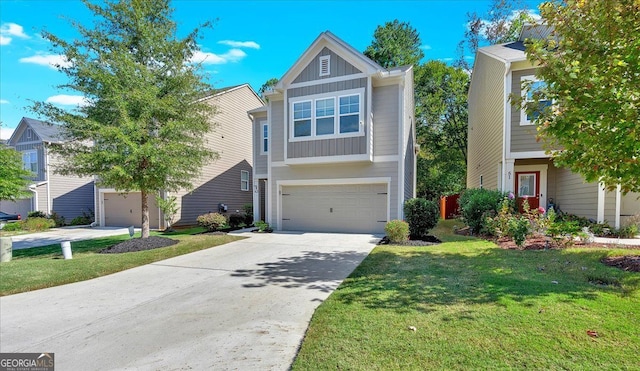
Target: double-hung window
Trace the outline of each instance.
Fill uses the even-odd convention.
[[[312,101],[301,101],[293,104],[293,116],[294,118],[293,125],[294,137],[308,137],[312,135],[311,130],[311,125]]]
[[[364,134],[363,114],[363,102],[364,88],[322,94],[297,98],[291,102],[291,110],[292,114],[291,125],[291,140],[308,140],[358,136]]]
[[[23,168],[34,173],[38,173],[38,168],[37,151],[33,150],[35,151],[26,151],[22,153],[23,164]]]
[[[528,81],[528,87],[522,89],[522,96],[526,106],[529,106],[534,100],[534,95],[542,89],[546,88],[546,82],[537,79],[533,76],[523,76],[520,81],[523,82]],[[540,100],[534,110],[528,113],[526,109],[521,109],[521,116],[520,125],[533,125],[535,121],[542,111],[551,105],[551,100]]]
[[[261,153],[263,154],[267,154],[269,145],[268,143],[269,137],[268,132],[269,132],[268,128],[268,124],[264,121],[262,124],[262,131],[261,135],[262,139],[261,144]]]
[[[241,190],[244,191],[248,191],[249,189],[249,172],[244,170],[241,170]]]

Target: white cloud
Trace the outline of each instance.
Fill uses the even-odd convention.
[[[63,67],[70,67],[72,63],[68,61],[64,55],[40,54],[38,54],[30,57],[21,58],[18,60],[22,63],[31,63],[50,67],[56,69],[56,66],[59,65]]]
[[[4,99],[0,99],[0,104],[7,104],[11,103],[9,101]]]
[[[423,50],[428,51],[426,50],[430,50],[433,48],[429,45],[425,45],[427,44],[423,45],[420,48]]]
[[[253,41],[239,41],[227,40],[223,40],[218,42],[220,44],[228,45],[234,48],[245,48],[260,49],[260,45]]]
[[[10,43],[12,39],[11,37],[7,37],[2,35],[0,35],[0,45],[6,45],[10,44]]]
[[[85,106],[89,104],[89,100],[82,96],[72,95],[67,95],[61,94],[63,95],[58,95],[52,96],[47,98],[45,102],[50,103],[61,105]]]
[[[229,51],[223,54],[217,54],[208,52],[196,51],[192,57],[191,60],[192,63],[212,64],[225,64],[231,62],[237,62],[247,56],[245,52],[239,49],[230,49]]]
[[[8,128],[0,127],[0,139],[9,139],[13,133],[15,129],[16,128]]]
[[[8,35],[17,37],[22,38],[29,38],[29,36],[24,33],[23,28],[22,26],[14,23],[4,23],[0,28],[0,33],[4,35]]]

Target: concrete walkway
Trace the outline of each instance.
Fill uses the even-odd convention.
[[[43,246],[54,244],[59,244],[64,241],[78,241],[104,237],[129,234],[128,228],[114,227],[97,227],[79,226],[77,227],[70,227],[54,228],[47,231],[22,235],[12,236],[12,249],[17,250],[27,248]],[[139,227],[134,230],[140,232]]]
[[[87,281],[0,298],[0,352],[54,352],[57,370],[107,370],[120,369],[153,370],[180,369],[209,370],[286,370],[290,367],[315,309],[370,252],[380,237],[369,235],[300,233],[244,234],[247,239]],[[61,266],[71,261],[59,260]]]

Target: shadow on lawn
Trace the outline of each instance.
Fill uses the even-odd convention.
[[[232,277],[252,277],[256,279],[256,283],[243,285],[248,288],[263,287],[269,285],[276,285],[287,288],[294,288],[306,286],[307,288],[327,292],[334,290],[342,280],[348,276],[353,270],[367,255],[366,253],[354,251],[334,252],[328,253],[309,251],[303,251],[302,255],[289,258],[282,258],[277,261],[258,264],[261,268],[249,270],[237,270],[232,273]]]
[[[474,254],[450,253],[426,249],[394,251],[390,249],[376,251],[367,258],[340,287],[333,295],[331,299],[349,304],[354,303],[375,309],[393,309],[401,312],[412,311],[432,312],[437,305],[493,303],[499,305],[504,300],[511,300],[527,305],[535,305],[535,299],[551,295],[562,295],[567,302],[577,299],[595,299],[602,290],[627,296],[640,288],[640,274],[625,272],[604,266],[599,260],[608,253],[602,250],[586,251],[555,250],[543,251],[517,251],[494,248],[485,249],[481,248]]]

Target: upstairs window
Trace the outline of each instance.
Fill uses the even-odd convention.
[[[529,81],[528,89],[522,88],[522,96],[526,105],[528,105],[534,101],[534,95],[542,89],[546,88],[546,82],[537,79],[533,76],[525,76],[521,78],[521,83]],[[529,114],[525,109],[521,110],[521,116],[520,125],[533,125],[535,120],[545,108],[551,106],[551,100],[541,100],[535,110]]]
[[[262,142],[261,153],[264,154],[268,153],[268,142],[269,138],[268,131],[268,125],[265,121],[262,124],[262,133],[261,135],[262,137],[261,144]]]
[[[35,151],[26,151],[22,153],[23,164],[23,168],[26,170],[30,171],[37,174],[38,170],[38,168],[37,151],[33,150]]]
[[[329,55],[327,56],[321,56],[319,59],[319,69],[320,71],[319,76],[329,76],[330,74],[330,57]]]
[[[357,136],[364,135],[363,117],[364,117],[363,101],[364,89],[360,88],[347,91],[328,93],[292,99],[291,106],[292,118],[290,122],[290,140],[307,140]]]
[[[304,102],[295,103],[293,104],[294,130],[294,137],[306,137],[311,136],[311,116],[312,108],[311,110],[312,101],[302,101]]]

